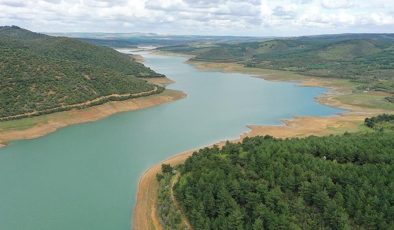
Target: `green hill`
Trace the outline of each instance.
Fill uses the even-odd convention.
[[[28,116],[70,109],[72,105],[80,104],[88,101],[95,100],[91,105],[104,103],[109,100],[117,100],[129,98],[135,95],[143,96],[144,92],[156,93],[163,90],[139,78],[152,77],[159,77],[163,76],[146,67],[142,64],[132,61],[129,56],[120,53],[110,48],[95,46],[79,40],[63,37],[54,37],[32,32],[15,26],[9,27],[0,27],[0,120],[24,117],[19,115],[24,114]],[[87,105],[76,107],[83,107]]]
[[[330,229],[391,229],[394,224],[393,208],[394,194],[394,150],[393,115],[382,115],[378,117],[366,120],[366,125],[380,131],[375,131],[337,136],[297,138],[283,140],[266,137],[247,138],[241,143],[236,144],[228,143],[221,149],[217,147],[203,149],[186,160],[184,164],[173,170],[169,165],[163,165],[163,173],[156,176],[160,183],[158,211],[168,229],[182,229],[174,226],[180,226],[180,213],[169,197],[171,193],[171,184],[175,183],[173,190],[177,201],[194,229]]]
[[[161,50],[168,51],[186,53],[190,53],[196,55],[192,60],[197,61],[220,62],[234,62],[242,64],[247,67],[253,67],[265,69],[284,70],[291,71],[305,75],[312,76],[338,78],[350,79],[360,84],[360,90],[371,90],[382,91],[394,94],[394,34],[346,34],[342,35],[328,35],[304,37],[278,39],[261,42],[242,43],[234,44],[217,44],[211,47],[192,47],[194,45],[184,46],[165,47]],[[394,102],[394,97],[387,97],[387,100]]]

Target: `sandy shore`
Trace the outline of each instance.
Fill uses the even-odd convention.
[[[144,63],[145,60],[143,56],[138,54],[132,54],[129,56],[133,59],[132,60],[140,63]]]
[[[162,78],[148,78],[147,81],[153,84],[159,85],[164,87],[170,84],[174,83],[174,81],[168,78],[164,77]]]
[[[332,134],[341,134],[345,132],[354,132],[360,130],[360,126],[363,122],[365,118],[384,113],[394,113],[394,110],[389,109],[375,108],[362,103],[345,102],[341,97],[353,94],[355,85],[346,80],[325,78],[309,77],[285,71],[250,68],[246,68],[242,65],[233,63],[214,63],[187,61],[200,70],[216,70],[224,72],[236,72],[250,74],[256,77],[271,81],[276,81],[295,82],[301,86],[306,87],[322,87],[328,89],[326,93],[314,98],[320,103],[329,106],[346,110],[342,114],[325,117],[296,117],[282,121],[283,125],[272,126],[248,125],[250,131],[241,135],[240,138],[266,135],[270,135],[279,138],[302,137],[313,135],[318,136],[322,136]],[[382,93],[376,92],[366,92],[365,95],[375,96]],[[383,97],[388,95],[379,95]]]
[[[8,121],[0,123],[0,148],[12,140],[27,139],[31,139],[46,135],[61,128],[71,125],[95,121],[109,116],[116,113],[135,110],[142,109],[184,98],[187,95],[182,92],[173,90],[166,90],[159,94],[122,101],[114,101],[80,110],[73,110],[34,117],[32,118],[28,118],[12,121]],[[25,124],[29,124],[27,128],[24,127]]]
[[[240,65],[229,63],[209,63],[193,62],[187,61],[200,70],[217,70],[225,72],[237,72],[251,74],[263,79],[275,81],[294,81],[305,87],[323,87],[329,89],[327,93],[315,98],[321,104],[347,110],[343,114],[326,117],[297,117],[287,120],[283,120],[283,125],[273,126],[249,125],[250,131],[240,135],[238,139],[233,140],[230,142],[240,142],[243,138],[256,136],[269,135],[279,138],[302,137],[311,135],[320,136],[331,134],[341,134],[345,132],[352,132],[359,131],[365,117],[383,113],[393,113],[392,110],[369,108],[352,104],[345,103],[337,98],[342,95],[352,94],[352,87],[338,80],[326,79],[302,76],[281,71],[274,71],[266,70],[266,72],[253,69],[247,69]],[[137,195],[137,202],[134,210],[133,223],[132,229],[139,230],[144,230],[163,229],[156,214],[156,204],[158,185],[156,178],[156,174],[160,172],[162,163],[174,165],[181,164],[198,149],[194,149],[174,156],[149,168],[142,176],[139,183]],[[225,141],[214,144],[219,146],[223,146]]]
[[[159,164],[157,164],[145,171],[139,182],[138,186],[138,190],[136,198],[137,202],[134,208],[133,220],[133,224],[132,229],[136,230],[153,229],[159,230],[163,229],[158,218],[156,214],[156,204],[158,192],[159,184],[156,178],[156,174],[161,171],[161,164],[176,164],[184,162],[194,151],[189,151],[177,155],[170,158],[164,161]]]
[[[184,152],[180,153],[169,158],[157,164],[146,170],[140,180],[138,185],[138,189],[136,199],[136,204],[134,208],[133,221],[132,230],[163,230],[158,217],[156,211],[156,204],[158,192],[159,184],[156,179],[156,175],[161,172],[161,165],[166,164],[177,165],[182,163],[196,151],[199,149],[194,149]],[[215,145],[223,146],[225,142],[220,142]]]

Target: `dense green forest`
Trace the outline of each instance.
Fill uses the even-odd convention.
[[[163,76],[139,63],[134,61],[128,56],[109,48],[96,46],[74,39],[62,37],[54,37],[31,32],[14,26],[10,27],[0,27],[0,118],[20,114],[46,110],[87,101],[103,96],[114,94],[132,94],[154,90],[156,87],[139,78],[150,77],[159,77]],[[105,102],[100,100],[97,104]],[[162,90],[159,86],[158,93]]]
[[[161,182],[172,181],[167,177],[176,174],[180,177],[173,189],[177,200],[194,229],[326,229],[391,229],[394,225],[394,132],[384,129],[369,132],[339,135],[335,136],[283,139],[276,139],[269,136],[262,137],[246,138],[239,144],[228,143],[221,149],[217,147],[205,148],[197,152],[175,171],[171,169],[157,177]],[[387,116],[373,119],[375,126],[387,122]],[[173,218],[179,224],[180,214],[173,210]],[[370,124],[366,119],[365,125]],[[166,189],[171,186],[167,183]]]
[[[192,60],[198,61],[221,62],[234,62],[242,64],[247,67],[253,67],[265,69],[286,70],[312,76],[341,78],[350,79],[360,84],[360,90],[371,90],[382,91],[394,94],[394,34],[346,34],[342,35],[330,35],[277,39],[268,41],[230,44],[219,44],[207,46],[195,45],[185,45],[160,48],[161,50],[175,52],[186,53],[196,55]],[[386,98],[389,102],[394,102],[394,96],[390,96]]]

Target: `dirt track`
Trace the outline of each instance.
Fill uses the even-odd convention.
[[[99,97],[92,100],[87,101],[75,104],[61,106],[54,108],[44,110],[40,111],[37,111],[15,115],[4,117],[0,117],[0,121],[4,120],[17,119],[27,117],[36,116],[40,114],[48,114],[57,111],[65,111],[74,108],[78,108],[86,106],[90,106],[93,104],[109,99],[113,101],[117,101],[117,99],[134,97],[138,97],[152,94],[158,90],[158,86],[155,86],[154,89],[146,92],[142,92],[133,94],[130,93],[126,94],[113,94]]]

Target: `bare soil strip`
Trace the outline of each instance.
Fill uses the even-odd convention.
[[[164,87],[165,86],[169,85],[170,84],[174,83],[174,81],[168,78],[147,78],[149,79],[145,79],[149,82],[153,84],[159,85]]]
[[[31,139],[46,135],[59,129],[70,125],[94,121],[104,118],[116,113],[135,110],[142,109],[184,98],[187,95],[182,92],[173,90],[165,90],[163,93],[121,101],[113,101],[100,105],[78,110],[77,109],[30,118],[25,118],[22,120],[34,123],[31,127],[25,128],[0,128],[0,148],[12,140],[27,139]],[[8,122],[21,122],[21,120],[17,120],[15,121],[5,121]]]

